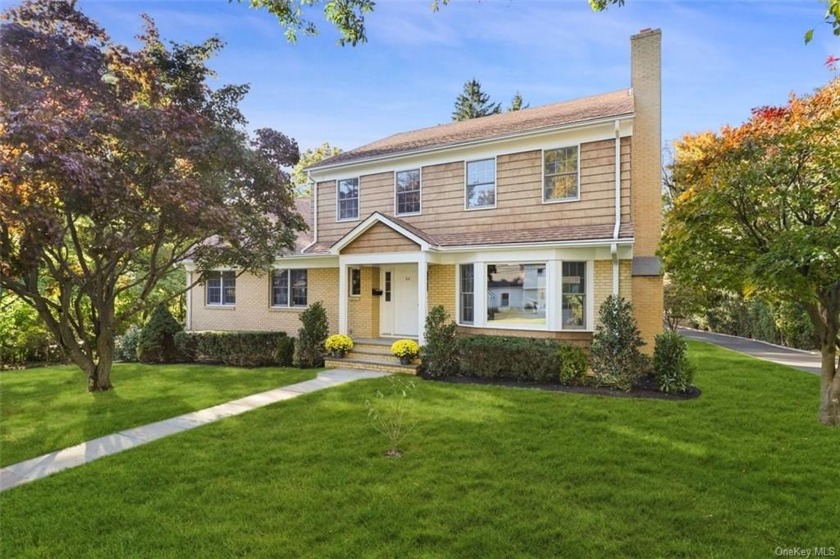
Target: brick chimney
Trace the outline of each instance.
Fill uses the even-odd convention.
[[[632,278],[632,300],[637,321],[643,338],[649,344],[644,348],[652,353],[654,336],[662,331],[663,309],[663,286],[660,261],[656,254],[662,226],[661,79],[661,30],[645,29],[631,37],[631,83],[634,99],[634,117],[631,156],[631,195],[635,242],[633,249]]]

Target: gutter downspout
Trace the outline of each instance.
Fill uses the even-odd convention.
[[[620,128],[620,122],[617,118],[614,122],[615,138],[615,222],[613,236],[614,241],[610,246],[612,261],[612,294],[617,296],[619,293],[619,279],[620,271],[617,247],[617,242],[619,235],[621,220],[621,161]]]

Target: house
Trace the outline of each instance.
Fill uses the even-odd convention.
[[[332,331],[358,338],[411,337],[423,342],[424,318],[431,307],[442,304],[464,332],[561,338],[580,345],[590,345],[600,303],[613,292],[632,301],[640,330],[649,344],[662,327],[663,293],[659,262],[655,255],[661,224],[660,30],[645,30],[631,38],[631,88],[538,107],[396,134],[327,159],[308,169],[314,184],[312,199],[299,200],[299,211],[311,220],[311,230],[300,239],[295,253],[279,257],[271,274],[258,275],[215,271],[188,296],[187,327],[193,330],[298,330],[300,311],[316,300],[324,302]]]

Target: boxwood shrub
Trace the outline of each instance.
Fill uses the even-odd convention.
[[[191,360],[218,362],[226,365],[246,367],[267,366],[291,366],[294,352],[294,339],[288,337],[285,332],[222,332],[207,331],[203,332],[182,332],[176,335],[176,344],[181,352]]]
[[[560,367],[558,352],[559,342],[555,340],[526,338],[520,337],[487,335],[459,338],[460,369],[463,375],[491,379],[529,380],[543,382],[557,380]]]

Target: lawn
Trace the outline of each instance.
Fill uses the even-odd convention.
[[[404,444],[404,458],[384,458],[385,440],[369,425],[365,401],[389,386],[389,379],[357,382],[294,399],[158,441],[0,494],[2,529],[0,556],[7,557],[338,557],[775,557],[780,549],[822,547],[840,553],[840,483],[840,432],[817,423],[818,377],[697,343],[690,343],[691,357],[700,369],[696,380],[704,395],[692,401],[641,400],[418,381],[411,408],[414,427]]]
[[[85,375],[75,366],[59,366],[0,373],[0,466],[4,466],[125,429],[180,415],[247,395],[314,378],[315,371],[272,368],[245,369],[198,365],[164,365],[114,364],[112,378],[115,388],[107,393],[87,393]]]

